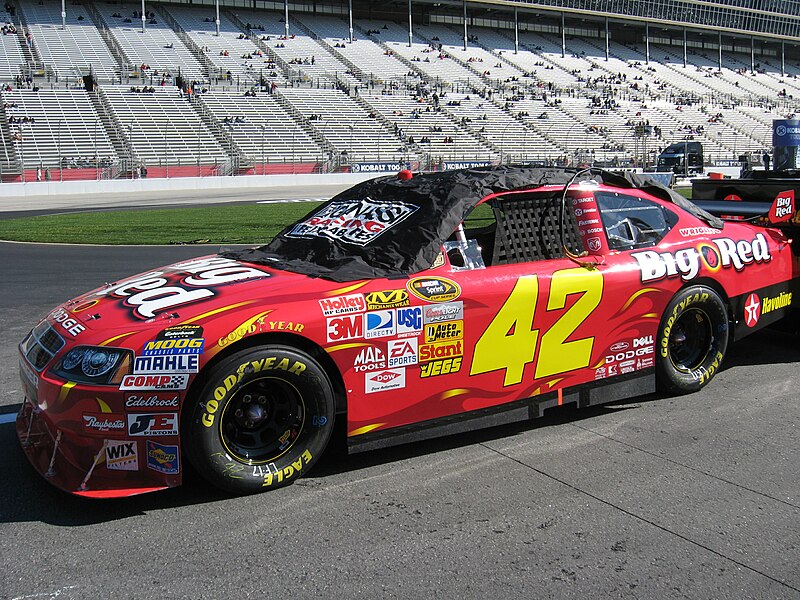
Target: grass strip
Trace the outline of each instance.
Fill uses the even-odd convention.
[[[304,203],[215,205],[193,208],[113,211],[98,211],[0,220],[0,239],[6,240],[51,243],[130,245],[183,244],[198,243],[227,244],[255,244],[268,242],[288,224],[295,221],[316,207],[320,203]]]

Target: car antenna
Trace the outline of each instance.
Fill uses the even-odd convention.
[[[562,248],[565,256],[577,264],[589,270],[596,269],[597,263],[586,261],[581,261],[580,259],[588,256],[588,251],[584,250],[577,254],[571,251],[567,246],[565,242],[564,227],[564,219],[566,211],[566,201],[568,190],[578,177],[598,170],[592,167],[588,167],[577,171],[564,186],[561,198],[561,209],[559,213],[559,231]]]

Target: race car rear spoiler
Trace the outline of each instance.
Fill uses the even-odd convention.
[[[795,193],[792,189],[780,191],[771,203],[759,201],[731,200],[693,200],[695,205],[712,214],[720,216],[729,216],[756,220],[762,218],[771,224],[779,226],[784,223],[788,225],[796,224],[797,206],[795,200]]]

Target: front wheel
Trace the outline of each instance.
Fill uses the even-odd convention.
[[[248,349],[234,354],[211,368],[206,383],[196,401],[185,408],[185,450],[194,467],[211,483],[228,491],[241,494],[255,493],[288,484],[307,472],[324,450],[331,435],[335,413],[334,395],[328,376],[318,362],[307,354],[289,346],[272,345]]]
[[[664,313],[659,329],[657,349],[656,371],[659,387],[665,391],[682,394],[697,391],[706,385],[721,367],[728,344],[729,334],[729,321],[724,302],[713,289],[698,285],[683,289],[672,299]]]

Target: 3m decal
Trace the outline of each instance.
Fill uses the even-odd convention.
[[[333,316],[363,312],[366,308],[366,299],[360,294],[353,294],[349,295],[323,299],[318,301],[324,316]]]
[[[519,278],[506,301],[475,345],[470,374],[474,375],[500,370],[505,370],[504,387],[522,382],[525,367],[532,362],[539,351],[534,375],[536,379],[587,367],[590,363],[594,340],[593,336],[568,341],[587,317],[599,304],[602,297],[604,280],[601,271],[589,271],[580,267],[553,272],[546,310],[563,312],[549,330],[543,332],[540,339],[540,329],[535,328],[535,312],[539,297],[539,281],[536,275],[524,276]],[[567,298],[576,294],[581,294],[569,308],[565,310]]]
[[[464,319],[463,304],[462,300],[457,302],[432,305],[424,307],[424,323],[427,324],[453,320]]]
[[[163,410],[171,409],[176,410],[179,406],[180,400],[179,396],[175,394],[171,394],[163,396],[156,394],[132,394],[125,397],[125,409],[145,409],[156,410],[165,409]]]
[[[387,369],[371,373],[365,374],[365,393],[373,393],[404,388],[406,387],[406,368],[396,368],[394,369]]]
[[[362,200],[347,200],[331,202],[306,220],[295,225],[292,230],[285,234],[288,237],[325,237],[343,243],[361,246],[365,246],[418,210],[418,206],[397,202],[381,202],[366,198]]]
[[[83,431],[90,433],[97,433],[120,432],[125,431],[124,415],[107,413],[82,413],[82,419]]]
[[[202,338],[169,338],[167,339],[159,339],[147,342],[142,352],[142,356],[175,355],[198,355],[204,353],[204,344],[205,340]]]
[[[364,319],[365,320],[364,335],[365,339],[370,339],[382,337],[387,337],[396,335],[396,312],[392,309],[384,310],[366,313]]]
[[[177,445],[164,445],[148,440],[146,444],[147,456],[147,467],[152,470],[165,474],[178,474],[180,470],[179,465],[179,449]]]
[[[105,440],[105,463],[107,469],[112,470],[137,471],[139,467],[138,462],[138,446],[136,441],[130,441],[126,440],[122,441],[109,440]]]
[[[362,315],[345,315],[327,319],[327,342],[333,342],[354,339],[364,337],[364,328]]]
[[[365,298],[368,310],[377,310],[402,307],[407,307],[410,303],[408,292],[404,289],[400,290],[378,291],[365,294]]]
[[[152,413],[150,414],[127,414],[128,434],[132,436],[166,436],[178,434],[178,413]]]
[[[137,374],[182,373],[197,373],[199,368],[199,360],[197,355],[158,355],[154,356],[141,356],[135,357],[133,372]]]
[[[119,389],[125,391],[152,391],[185,390],[188,384],[189,374],[163,374],[159,375],[153,374],[148,375],[142,374],[129,374],[124,377]]]
[[[425,378],[455,373],[460,370],[462,362],[462,357],[442,360],[437,360],[421,365],[420,370],[420,377]]]
[[[356,357],[354,361],[354,368],[355,372],[360,372],[373,371],[386,368],[386,355],[380,348],[371,345],[362,349]]]
[[[252,267],[245,266],[233,260],[220,257],[202,258],[172,265],[165,270],[149,272],[110,286],[98,292],[97,296],[108,296],[123,299],[125,304],[133,308],[134,315],[142,319],[152,319],[156,314],[184,304],[196,302],[215,295],[213,288],[241,281],[268,278],[269,274]],[[172,278],[173,284],[169,285]]]
[[[702,243],[696,247],[687,248],[673,252],[660,253],[652,250],[630,253],[637,262],[641,273],[641,282],[646,282],[679,276],[684,282],[696,278],[703,266],[714,273],[720,268],[733,268],[737,271],[741,271],[747,266],[753,263],[768,262],[772,259],[764,233],[758,233],[752,241],[744,240],[734,241],[728,238],[711,239],[711,243]]]
[[[460,286],[455,282],[446,278],[436,277],[421,277],[410,280],[407,284],[407,289],[417,297],[423,300],[431,302],[448,302],[456,299],[460,296],[461,290]]]
[[[424,326],[424,337],[425,343],[432,343],[440,341],[445,341],[463,338],[464,329],[463,324],[463,320],[458,320],[454,321],[449,321],[442,323],[429,324]]]
[[[416,336],[422,332],[423,319],[422,316],[423,312],[421,307],[397,308],[397,337]]]
[[[417,339],[411,338],[410,339],[392,340],[388,342],[388,358],[387,367],[391,368],[410,365],[417,364],[418,360],[417,356],[418,344]]]

